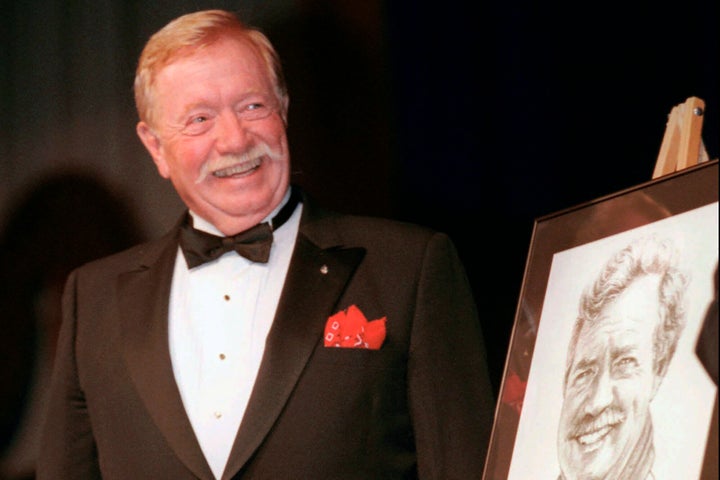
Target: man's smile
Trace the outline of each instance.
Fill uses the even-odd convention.
[[[597,417],[590,420],[582,421],[570,434],[569,439],[578,443],[581,449],[585,452],[591,452],[599,448],[602,444],[605,438],[620,424],[625,420],[625,415],[617,411],[607,410]]]
[[[232,165],[228,167],[213,171],[212,173],[215,177],[222,178],[233,176],[241,176],[249,173],[257,169],[262,162],[262,157],[257,157],[248,161]]]
[[[615,427],[607,425],[606,426],[588,433],[576,437],[575,440],[580,444],[582,449],[586,452],[591,452],[599,448],[603,440],[610,432]]]

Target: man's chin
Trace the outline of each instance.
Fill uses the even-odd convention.
[[[563,466],[564,480],[593,480],[606,478],[607,474],[610,469],[615,458],[614,452],[607,443],[607,439],[591,445],[581,445],[576,443],[573,449],[572,460],[568,462]]]

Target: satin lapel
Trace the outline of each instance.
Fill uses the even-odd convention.
[[[174,380],[168,344],[168,309],[170,288],[177,246],[176,242],[170,241],[158,258],[147,267],[123,275],[119,280],[119,301],[123,326],[123,346],[125,359],[132,379],[145,405],[154,421],[179,459],[200,479],[214,479],[200,448],[184,409],[178,388]]]
[[[365,254],[365,250],[361,248],[336,249],[322,250],[301,234],[299,237],[275,318],[267,339],[265,352],[253,391],[229,460],[223,478],[230,478],[237,473],[258,447],[273,425],[288,399],[313,350],[322,338],[325,323],[350,278]]]

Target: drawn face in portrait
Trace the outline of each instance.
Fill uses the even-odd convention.
[[[659,275],[651,275],[638,278],[623,292],[603,309],[595,321],[586,323],[582,328],[568,369],[557,440],[560,465],[565,480],[605,478],[616,478],[615,472],[621,472],[638,445],[650,414],[649,407],[661,381],[654,368],[653,333],[660,320],[660,308],[658,296]]]

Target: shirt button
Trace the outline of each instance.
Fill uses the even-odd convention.
[[[215,411],[217,412],[214,412],[214,416],[216,419],[220,419],[222,416],[222,414],[223,413]]]
[[[219,359],[221,360],[225,360],[226,356],[224,353],[220,353],[219,355]]]

